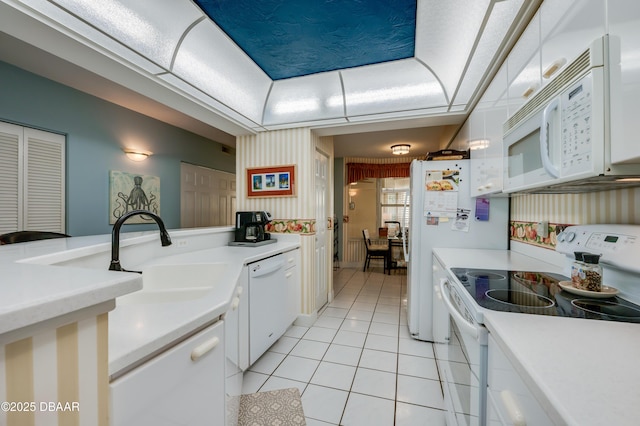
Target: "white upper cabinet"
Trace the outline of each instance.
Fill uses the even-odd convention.
[[[636,161],[640,160],[640,145],[636,123],[640,114],[640,108],[638,101],[640,94],[640,2],[634,1],[610,1],[608,3],[608,26],[612,46],[619,46],[620,67],[616,74],[612,72],[612,77],[618,77],[618,81],[612,79],[612,86],[618,85],[619,90],[612,93],[619,95],[618,99],[612,98],[612,118],[617,118],[617,125],[612,128],[612,137],[625,142],[612,144],[611,162]]]
[[[533,18],[510,53],[507,59],[507,69],[509,85],[508,91],[509,115],[511,115],[529,98],[540,88],[541,84],[540,45],[540,11],[538,11]]]
[[[607,11],[606,0],[545,0],[512,50],[507,60],[509,87],[508,97],[509,103],[509,116],[513,115],[520,107],[563,69],[588,48],[591,42],[606,33],[606,21]],[[611,3],[624,3],[624,10],[628,9],[627,2],[608,2]]]
[[[605,34],[605,23],[606,9],[605,0],[545,0],[539,10],[541,31],[541,59],[542,85],[546,84],[564,68],[588,48],[591,42]]]
[[[474,110],[470,117],[470,136],[469,146],[471,150],[471,196],[480,196],[502,192],[502,143],[503,123],[508,119],[508,106],[507,99],[508,79],[506,65],[503,65],[494,78]]]

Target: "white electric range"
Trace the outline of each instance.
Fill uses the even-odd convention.
[[[566,255],[565,266],[543,262],[517,253],[504,251],[490,251],[467,253],[441,249],[434,250],[434,282],[439,284],[435,286],[434,319],[436,340],[447,344],[435,346],[444,386],[448,425],[486,425],[487,391],[487,331],[484,318],[486,312],[500,312],[557,317],[566,317],[635,323],[640,322],[640,292],[638,287],[640,272],[635,262],[639,248],[640,226],[600,225],[593,226],[570,227],[558,236],[558,251]],[[594,298],[584,294],[573,294],[561,289],[558,283],[567,278],[574,251],[585,251],[601,255],[605,284],[619,289],[619,295],[611,298]]]

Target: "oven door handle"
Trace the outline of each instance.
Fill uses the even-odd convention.
[[[478,328],[466,320],[455,307],[449,299],[450,293],[445,291],[445,283],[448,283],[448,279],[442,278],[439,284],[442,295],[442,298],[452,318],[455,320],[462,332],[472,336],[474,339],[478,340],[480,335]]]

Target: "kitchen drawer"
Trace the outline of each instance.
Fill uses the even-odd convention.
[[[295,249],[284,253],[285,259],[285,270],[298,266],[300,262],[300,251],[299,249]]]
[[[488,360],[488,396],[487,401],[488,425],[554,425],[551,420],[503,351],[499,347],[490,333],[489,337]]]
[[[225,376],[224,321],[220,321],[110,383],[110,417],[112,426],[146,426],[186,424],[194,426],[203,425],[223,425],[225,421]]]

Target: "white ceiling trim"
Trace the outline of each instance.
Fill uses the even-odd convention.
[[[22,0],[0,0],[18,19],[12,27],[6,14],[0,20],[4,31],[17,38],[168,106],[192,103],[186,110],[205,122],[234,135],[252,133],[279,128],[340,126],[355,123],[370,123],[437,116],[455,111],[456,116],[468,112],[468,106],[480,95],[476,89],[466,104],[456,102],[455,97],[468,75],[482,32],[496,0],[459,0],[448,2],[437,0],[418,0],[416,54],[414,58],[283,80],[273,81],[210,19],[203,19],[204,13],[189,0],[156,0],[153,6],[133,0]],[[18,28],[26,19],[37,21],[38,26]],[[521,4],[523,0],[506,0],[499,3]],[[203,117],[202,110],[214,113],[216,117]],[[449,28],[446,35],[440,33],[444,25]],[[488,52],[492,61],[498,53]],[[434,21],[434,11],[442,15]],[[179,103],[175,96],[184,97]]]

